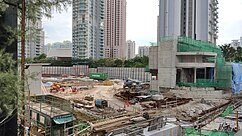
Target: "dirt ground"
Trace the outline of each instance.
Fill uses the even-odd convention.
[[[133,105],[125,105],[126,103],[126,102],[115,97],[114,94],[116,94],[120,88],[123,88],[123,82],[118,82],[120,83],[114,83],[114,85],[110,86],[96,85],[89,89],[86,89],[79,91],[75,94],[74,94],[69,91],[71,89],[66,87],[64,92],[52,93],[52,94],[63,98],[69,100],[83,100],[85,96],[93,96],[95,100],[96,99],[100,99],[107,100],[108,102],[109,107],[116,109],[124,108],[125,107],[126,111],[136,111],[140,108],[139,104]]]

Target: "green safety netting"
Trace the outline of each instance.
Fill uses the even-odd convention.
[[[88,125],[81,122],[78,122],[78,130],[80,131],[88,127]]]
[[[212,43],[194,40],[192,38],[186,37],[163,37],[159,40],[162,41],[173,40],[177,40],[177,52],[212,52],[217,53],[217,55],[216,59],[213,57],[211,57],[207,58],[207,62],[212,62],[216,61],[215,79],[197,79],[197,82],[195,83],[190,83],[182,82],[176,83],[180,86],[185,86],[204,87],[215,87],[224,89],[228,89],[231,88],[232,84],[232,66],[229,64],[227,65],[224,58],[221,50],[217,45]]]
[[[223,117],[225,117],[229,115],[229,114],[233,114],[233,110],[232,106],[229,105],[223,112],[223,113],[218,116]]]
[[[187,136],[234,136],[234,132],[226,132],[218,131],[212,130],[214,131],[207,130],[203,130],[199,131],[201,130],[197,130],[194,128],[185,128],[184,131],[184,135]]]

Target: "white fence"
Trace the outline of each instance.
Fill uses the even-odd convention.
[[[138,80],[143,81],[150,81],[151,77],[151,74],[149,72],[145,72],[145,68],[132,68],[116,67],[98,67],[97,70],[99,73],[105,73],[107,74],[109,78],[118,79],[125,79],[129,78]]]
[[[43,66],[42,69],[42,74],[47,75],[88,75],[89,71],[88,73],[88,65],[75,65],[73,66],[68,67],[64,66]]]
[[[129,78],[138,80],[143,81],[150,81],[151,79],[151,75],[149,72],[145,72],[145,68],[134,68],[116,67],[103,67],[93,68],[89,68],[88,65],[75,65],[70,67],[56,66],[43,66],[42,69],[42,74],[47,75],[72,75],[79,76],[88,75],[89,72],[94,72],[105,73],[107,74],[109,78],[116,79],[125,79]]]

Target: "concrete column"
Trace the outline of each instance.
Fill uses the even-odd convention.
[[[197,72],[196,74],[197,68],[194,68],[194,83],[196,83],[196,76]]]
[[[206,78],[207,68],[205,68],[204,75],[205,80]]]

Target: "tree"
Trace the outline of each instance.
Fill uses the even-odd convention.
[[[242,62],[242,47],[237,47],[235,55],[235,61],[236,61],[239,62],[237,61]]]
[[[17,63],[13,60],[11,55],[7,53],[3,53],[5,52],[2,50],[0,50],[0,89],[1,93],[0,98],[0,122],[8,117],[18,105],[18,97],[19,93],[18,91],[20,87],[20,83],[17,81],[19,81],[18,76],[16,73],[15,66],[16,66],[15,63]]]
[[[230,44],[227,44],[220,46],[221,49],[224,57],[226,61],[230,61],[230,62],[234,60],[235,59],[235,55],[236,51],[233,47],[232,48]]]
[[[226,61],[233,62],[235,61],[238,62],[240,61],[241,63],[242,59],[242,48],[240,47],[235,48],[233,47],[229,44],[227,44],[220,46],[220,47],[223,53],[223,55]]]
[[[16,63],[12,59],[11,55],[2,53],[5,51],[1,51],[0,55],[2,55],[0,58],[0,94],[1,92],[0,99],[0,125],[1,123],[1,118],[6,116],[5,120],[11,112],[17,107],[24,107],[23,99],[20,104],[17,100],[21,100],[20,97],[18,82],[19,81],[17,72],[12,69],[17,66],[12,64]],[[60,12],[65,9],[71,4],[71,0],[24,0],[28,2],[26,2],[26,11],[23,15],[26,19],[35,23],[36,20],[41,17],[46,17],[50,18],[53,10]],[[5,48],[11,44],[16,39],[20,39],[20,34],[23,35],[26,33],[25,25],[22,25],[22,27],[9,27],[2,23],[2,19],[0,19],[0,34],[1,42],[0,46]],[[0,18],[6,10],[11,6],[17,8],[20,12],[23,8],[21,4],[21,0],[0,0]],[[23,44],[26,39],[23,38],[21,40]],[[25,79],[26,78],[21,78],[23,84]],[[21,135],[23,135],[23,129],[22,127]],[[17,15],[22,15],[19,11]],[[25,97],[23,92],[21,97]],[[22,31],[18,28],[23,28],[23,31]],[[24,124],[22,119],[21,121],[22,125]],[[24,71],[24,69],[22,66],[21,70]],[[22,88],[21,91],[25,91]],[[16,19],[21,16],[16,17]],[[21,104],[21,106],[16,106]],[[24,86],[21,87],[24,88]]]

